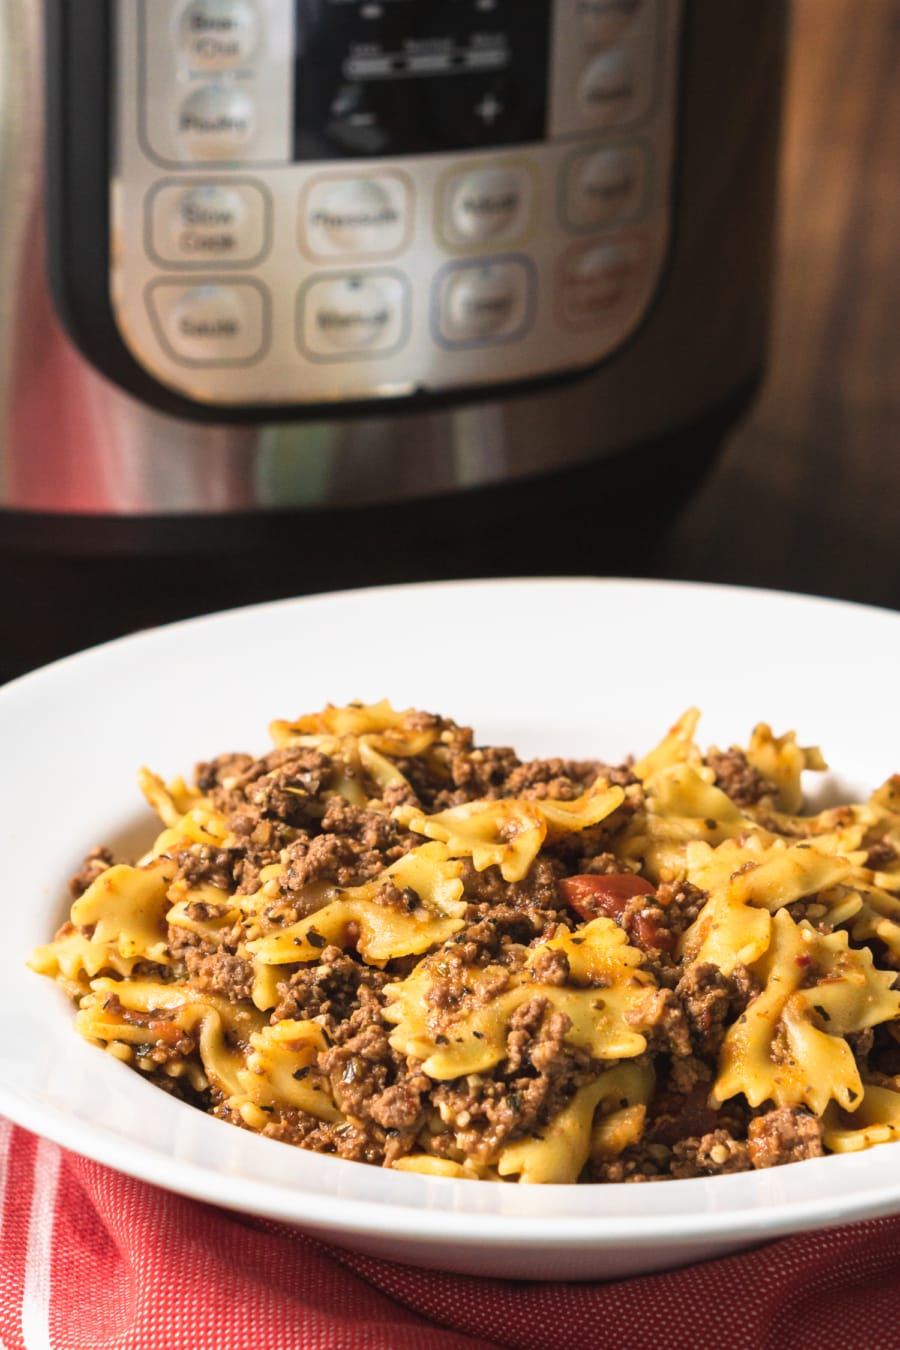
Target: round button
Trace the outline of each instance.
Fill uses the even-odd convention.
[[[308,228],[313,232],[323,232],[335,250],[350,253],[376,253],[388,251],[395,247],[398,234],[401,238],[405,228],[401,213],[382,184],[364,179],[348,179],[333,184],[310,202]]]
[[[450,342],[497,340],[519,334],[527,321],[529,286],[528,273],[521,263],[510,261],[458,268],[451,272],[444,283],[441,299],[440,329],[443,337]]]
[[[255,131],[255,112],[253,103],[249,96],[240,89],[227,86],[210,85],[195,90],[183,103],[178,116],[178,132],[185,147],[194,158],[200,160],[231,160],[240,158],[240,153],[252,139]]]
[[[634,213],[639,207],[643,189],[642,154],[633,147],[609,147],[580,156],[572,167],[567,196],[569,221],[576,226],[598,226]]]
[[[227,70],[244,63],[251,57],[257,45],[259,36],[259,17],[255,6],[244,0],[195,0],[186,7],[181,19],[179,34],[181,45],[193,68],[209,71]]]
[[[222,243],[223,239],[233,238],[244,226],[247,214],[244,198],[232,189],[214,186],[202,186],[185,191],[178,197],[173,214],[173,244],[181,253],[228,252]]]
[[[508,168],[479,170],[465,175],[451,191],[449,203],[449,222],[455,234],[468,241],[479,242],[509,233],[519,217],[525,203],[526,179],[522,173]]]
[[[631,300],[644,273],[644,250],[637,239],[625,239],[589,246],[567,260],[563,277],[562,302],[565,319],[575,324],[601,323]]]
[[[376,279],[347,278],[324,283],[315,288],[313,323],[319,339],[329,346],[342,351],[362,350],[383,346],[394,320],[394,309],[389,297]]]
[[[595,124],[608,124],[619,120],[626,116],[634,104],[637,93],[637,80],[633,61],[627,52],[615,50],[598,54],[586,68],[579,84],[578,93],[579,102],[583,110]]]
[[[232,286],[215,285],[184,287],[168,282],[160,282],[150,289],[151,301],[169,345],[179,359],[206,364],[241,363],[255,359],[262,349],[264,341],[264,301],[260,290],[245,283]]]
[[[578,13],[584,38],[589,45],[595,46],[606,45],[616,40],[633,20],[642,8],[644,0],[578,0]]]

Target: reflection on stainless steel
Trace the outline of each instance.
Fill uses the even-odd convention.
[[[765,79],[730,123],[725,115],[730,84],[744,64],[762,71],[780,56],[781,21],[773,4],[769,19],[758,23],[758,0],[734,0],[727,21],[748,34],[748,42],[723,42],[715,9],[709,8],[708,36],[693,34],[694,86],[688,103],[681,192],[691,208],[679,217],[676,256],[651,322],[612,363],[588,379],[497,401],[435,411],[279,426],[219,427],[175,421],[138,403],[98,375],[74,349],[54,315],[44,276],[39,102],[40,34],[36,0],[0,0],[0,509],[118,515],[233,512],[261,508],[370,503],[439,493],[567,466],[633,445],[690,422],[750,381],[759,368],[767,315],[766,268],[769,244],[758,199],[769,191],[768,167],[758,145],[774,135],[778,117]],[[704,65],[704,41],[734,62]]]

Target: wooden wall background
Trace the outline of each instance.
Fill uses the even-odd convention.
[[[733,436],[716,470],[664,543],[658,569],[667,575],[796,589],[900,607],[900,2],[896,0],[794,0],[788,80],[773,340],[768,377],[754,411]]]

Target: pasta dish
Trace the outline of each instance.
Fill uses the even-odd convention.
[[[760,723],[744,747],[700,750],[693,708],[644,757],[619,764],[557,758],[522,761],[511,748],[478,745],[470,731],[444,716],[358,703],[272,724],[273,749],[261,756],[230,752],[198,765],[190,783],[141,771],[139,784],[163,826],[148,854],[129,863],[96,846],[73,879],[70,918],[29,964],[59,983],[75,1003],[79,1033],[172,1095],[235,1126],[320,1153],[435,1176],[527,1183],[627,1182],[724,1174],[861,1149],[900,1136],[900,775],[890,779],[864,802],[809,810],[801,776],[826,767],[820,753]]]

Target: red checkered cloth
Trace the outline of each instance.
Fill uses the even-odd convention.
[[[545,1347],[639,1350],[696,1350],[712,1344],[725,1350],[796,1350],[801,1345],[830,1350],[896,1350],[900,1345],[897,1293],[900,1283],[900,1219],[881,1219],[784,1240],[746,1253],[677,1271],[610,1283],[522,1283],[428,1272],[338,1250],[281,1227],[238,1216],[133,1181],[0,1120],[0,1350],[338,1350],[541,1350]]]

